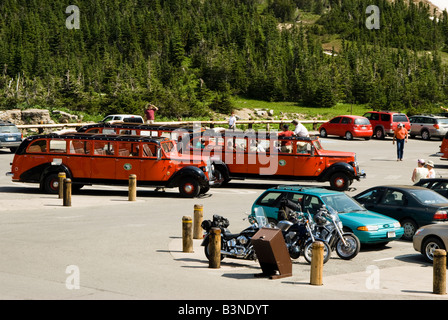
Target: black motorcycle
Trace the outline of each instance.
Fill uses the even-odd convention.
[[[249,215],[250,226],[237,234],[233,234],[227,229],[229,225],[228,219],[218,215],[213,215],[213,220],[204,220],[200,226],[207,232],[201,245],[205,247],[204,250],[207,259],[210,260],[209,252],[210,230],[214,227],[220,228],[221,232],[221,261],[225,257],[252,260],[256,260],[256,256],[255,251],[251,242],[251,239],[259,229],[267,225],[267,219],[261,207],[260,210],[255,210],[255,216]]]
[[[315,223],[314,228],[314,233],[319,237],[325,240],[329,245],[332,251],[336,250],[337,255],[342,259],[347,260],[353,259],[359,253],[361,244],[357,236],[350,232],[343,232],[343,225],[336,210],[329,206],[328,208],[324,205],[314,216]]]
[[[277,227],[282,230],[287,248],[292,259],[297,259],[302,254],[307,262],[311,264],[312,254],[312,246],[314,242],[319,241],[323,243],[324,247],[324,258],[323,262],[325,263],[330,259],[331,253],[330,245],[323,239],[318,237],[313,233],[314,227],[314,221],[309,213],[303,213],[300,206],[289,200],[283,199],[281,203],[279,218],[286,218],[278,222]]]

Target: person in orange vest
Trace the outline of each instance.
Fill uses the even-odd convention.
[[[393,142],[394,145],[396,140],[397,142],[397,161],[403,161],[404,145],[408,140],[408,132],[407,130],[402,123],[399,123],[394,131]]]

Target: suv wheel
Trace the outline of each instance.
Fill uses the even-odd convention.
[[[428,130],[424,130],[421,132],[421,136],[423,140],[430,140],[431,137],[429,132]]]
[[[380,127],[379,127],[375,129],[375,134],[377,139],[384,139],[385,136],[382,128]]]
[[[182,180],[179,186],[179,190],[180,194],[184,197],[192,198],[197,197],[200,193],[200,186],[197,180],[193,178],[189,177]]]

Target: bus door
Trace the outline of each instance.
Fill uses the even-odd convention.
[[[314,151],[312,141],[296,141],[293,151],[295,153],[294,158],[294,176],[308,176],[310,177],[319,175],[325,168],[325,160],[321,157]]]
[[[139,143],[133,142],[128,142],[125,141],[121,142],[116,143],[117,146],[115,162],[115,179],[120,180],[128,180],[131,174],[135,174],[138,180],[140,175],[141,161],[139,157],[140,148]]]
[[[161,160],[157,158],[157,145],[153,143],[143,143],[139,146],[143,149],[141,150],[140,167],[140,179],[138,174],[137,176],[137,180],[152,181],[165,181],[169,179],[173,173],[173,170],[169,170],[176,164],[171,164],[171,161],[164,159],[163,152]],[[170,162],[167,166],[167,161]]]
[[[90,157],[91,171],[91,179],[104,179],[111,180],[115,179],[115,164],[116,160],[115,153],[115,142],[97,140],[99,141],[93,141],[93,149],[92,153]]]
[[[293,152],[293,147],[294,141],[288,140],[281,140],[279,137],[278,143],[275,147],[278,153],[277,160],[278,165],[276,175],[281,175],[290,176],[294,175],[295,161],[295,155]]]
[[[68,149],[67,162],[70,169],[74,178],[82,178],[89,179],[91,176],[91,159],[90,155],[92,151],[92,141],[74,140],[69,140],[68,143],[69,148]]]

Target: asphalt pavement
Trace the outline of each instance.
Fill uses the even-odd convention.
[[[176,189],[169,189],[165,192],[157,192],[149,188],[138,188],[137,201],[127,201],[127,188],[108,186],[86,187],[72,197],[72,207],[64,207],[57,195],[40,194],[36,185],[12,183],[3,173],[9,171],[13,155],[0,149],[0,202],[0,299],[89,300],[192,300],[196,301],[217,300],[223,304],[233,300],[252,300],[275,301],[307,299],[351,300],[446,300],[448,295],[436,295],[432,293],[433,266],[425,262],[422,255],[413,250],[412,243],[400,240],[391,242],[385,247],[363,247],[357,257],[350,261],[340,260],[334,252],[332,257],[324,266],[322,287],[310,285],[310,267],[302,257],[293,262],[293,276],[275,280],[254,277],[262,271],[258,262],[224,258],[219,269],[210,269],[199,239],[194,239],[194,253],[182,253],[182,216],[193,215],[194,204],[204,204],[204,220],[216,213],[225,216],[230,220],[230,230],[236,233],[249,225],[244,219],[254,201],[267,187],[285,183],[281,181],[259,181],[255,180],[233,181],[225,188],[213,188],[201,198],[183,200]],[[367,177],[359,182],[355,181],[347,194],[354,195],[372,186],[383,184],[411,184],[410,177],[419,157],[435,161],[437,174],[448,177],[448,162],[440,160],[437,154],[441,141],[410,140],[405,146],[404,161],[398,163],[392,140],[348,141],[336,138],[322,139],[323,146],[327,149],[356,152],[361,169],[365,170]],[[325,185],[312,182],[296,183],[310,185]]]

